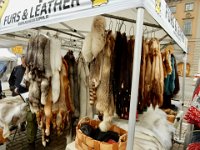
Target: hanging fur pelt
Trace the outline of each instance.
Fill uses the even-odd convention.
[[[85,117],[83,116],[88,116],[92,118],[93,116],[92,106],[90,105],[89,104],[89,70],[88,65],[85,61],[82,55],[80,53],[80,56],[78,60],[78,79],[79,91],[78,89],[79,93],[80,107],[80,118]]]
[[[55,37],[51,37],[50,42],[50,61],[52,73],[51,83],[52,89],[52,100],[54,103],[57,102],[58,99],[60,94],[60,82],[58,82],[60,79],[59,75],[59,71],[61,71],[62,62],[61,49],[61,43],[59,39]]]
[[[92,44],[91,48],[92,52],[94,58],[96,58],[97,55],[101,52],[104,47],[105,43],[105,41],[106,33],[105,35],[106,22],[105,18],[101,16],[98,16],[94,18],[91,31],[92,35]]]
[[[157,104],[160,106],[162,106],[163,102],[164,83],[164,79],[163,64],[160,49],[160,44],[158,40],[156,39],[151,39],[150,44],[150,49],[152,53],[153,58],[151,74],[152,74],[151,77],[152,86],[151,93],[151,104],[152,102],[154,109]]]
[[[110,80],[111,62],[111,58],[110,60],[111,55],[111,51],[113,51],[114,47],[114,43],[115,41],[111,31],[107,34],[106,40],[106,44],[104,50],[97,56],[100,57],[102,61],[101,62],[102,68],[100,73],[101,75],[101,81],[97,89],[97,96],[96,109],[104,115],[103,120],[99,125],[100,130],[105,132],[108,131],[110,129],[111,125],[112,118],[114,114],[114,101],[112,95],[114,93],[110,93]]]
[[[88,33],[85,40],[83,44],[82,50],[82,54],[86,62],[90,62],[95,58],[96,58],[98,54],[102,51],[105,45],[105,34],[106,22],[105,18],[101,16],[98,16],[94,18],[93,23],[91,29],[91,33]]]

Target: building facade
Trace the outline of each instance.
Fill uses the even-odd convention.
[[[200,0],[166,0],[172,12],[176,18],[183,31],[184,32],[188,39],[188,60],[187,60],[190,65],[190,74],[191,76],[197,73],[200,73]]]

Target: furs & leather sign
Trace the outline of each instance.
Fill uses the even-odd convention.
[[[54,13],[58,13],[67,9],[80,6],[80,4],[79,0],[50,0],[48,1],[38,0],[38,4],[36,4],[28,8],[14,12],[3,17],[3,26],[9,25],[14,23],[18,23],[18,25],[20,25],[33,22],[38,21],[45,19],[47,19],[49,16],[50,15]]]

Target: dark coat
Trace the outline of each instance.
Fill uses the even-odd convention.
[[[9,79],[9,84],[11,92],[12,91],[16,88],[17,88],[19,93],[23,93],[28,91],[28,89],[20,85],[21,82],[23,78],[26,68],[21,65],[17,65],[19,66],[14,67],[14,69],[13,69]]]

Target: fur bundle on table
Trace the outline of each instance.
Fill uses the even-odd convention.
[[[11,125],[15,125],[20,127],[20,123],[26,121],[26,114],[28,109],[28,105],[21,100],[23,99],[19,96],[14,96],[16,97],[8,97],[0,101],[0,125],[3,129],[3,137],[5,138],[9,137],[10,133],[9,126]]]
[[[145,112],[142,116],[138,125],[140,127],[141,127],[145,128],[149,130],[154,134],[156,138],[161,144],[164,149],[165,150],[170,150],[170,149],[172,146],[172,133],[176,132],[175,131],[175,129],[167,120],[167,116],[165,112],[160,109],[156,107],[155,110],[151,107],[150,107],[147,112]],[[138,132],[137,129],[136,132]]]

